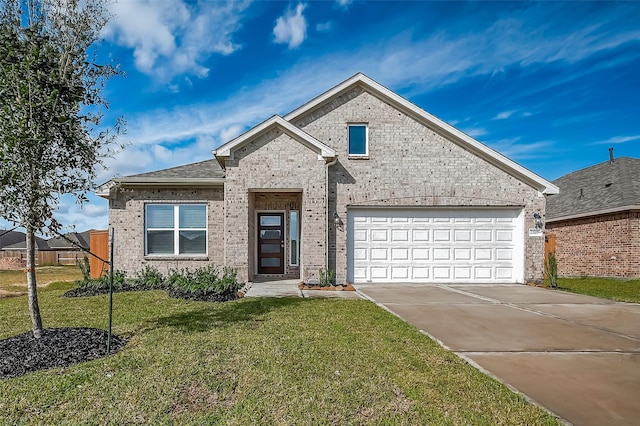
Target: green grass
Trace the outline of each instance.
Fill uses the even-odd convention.
[[[558,285],[559,289],[571,292],[619,301],[636,303],[640,303],[640,280],[626,280],[607,278],[586,277],[584,278],[558,278]]]
[[[412,327],[368,301],[288,298],[248,298],[226,303],[193,302],[168,298],[164,290],[114,294],[114,332],[130,340],[125,350],[113,356],[73,366],[32,373],[18,378],[0,380],[0,423],[185,424],[558,424],[553,417],[445,350]],[[77,326],[107,328],[107,296],[71,299],[61,298],[62,290],[42,292],[40,300],[45,327]],[[30,329],[25,296],[0,300],[0,340]]]
[[[52,290],[59,289],[63,286],[68,289],[73,288],[72,284],[65,285],[64,282],[72,282],[82,279],[82,274],[78,266],[45,266],[36,268],[36,278],[39,290]],[[27,289],[26,273],[22,270],[13,271],[4,270],[0,270],[0,290],[19,293],[26,293]]]

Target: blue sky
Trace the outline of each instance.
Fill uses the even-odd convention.
[[[119,63],[127,76],[111,79],[104,93],[111,105],[103,124],[108,125],[121,115],[127,120],[126,150],[108,161],[109,169],[99,172],[98,184],[113,177],[145,172],[212,158],[211,150],[274,114],[283,115],[360,71],[412,102],[549,180],[608,159],[608,147],[614,147],[616,156],[640,157],[640,2],[450,2],[320,1],[292,2],[250,1],[120,0],[112,9],[115,17],[104,31],[105,41],[98,47],[101,56]],[[108,202],[92,195],[90,203],[81,208],[65,197],[56,217],[79,230],[107,227]]]

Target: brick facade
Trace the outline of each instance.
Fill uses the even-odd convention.
[[[177,267],[193,267],[208,263],[231,266],[237,269],[240,280],[253,280],[257,273],[256,213],[264,211],[284,212],[287,221],[290,210],[300,210],[300,267],[288,265],[289,247],[285,247],[285,277],[316,280],[321,268],[335,269],[338,282],[345,281],[347,274],[347,228],[334,225],[334,212],[346,223],[349,208],[360,206],[435,207],[510,207],[524,209],[524,281],[541,281],[543,276],[544,238],[529,236],[528,229],[535,227],[533,213],[544,214],[546,198],[536,189],[439,133],[359,86],[355,86],[297,117],[291,124],[335,151],[337,155],[335,162],[318,154],[318,143],[305,141],[281,124],[269,127],[238,144],[225,161],[224,188],[192,190],[163,189],[118,191],[111,195],[110,224],[116,228],[119,251],[116,255],[116,268],[132,272],[147,264],[162,265],[161,271]],[[206,202],[209,207],[209,255],[202,258],[144,258],[144,203],[159,202]],[[366,123],[368,127],[369,151],[367,158],[350,158],[347,151],[348,123]]]
[[[631,278],[640,278],[640,212],[635,211],[618,213],[547,223],[547,233],[556,234],[556,256],[558,263],[558,272],[560,276],[593,276]]]
[[[238,268],[238,275],[242,280],[253,279],[255,272],[255,212],[261,209],[260,198],[256,199],[254,193],[266,195],[271,192],[276,193],[301,193],[301,241],[300,254],[302,265],[299,278],[307,280],[317,278],[319,269],[326,267],[326,162],[314,151],[280,130],[273,130],[257,138],[234,152],[234,159],[226,161],[225,196],[226,255],[225,264]],[[267,196],[262,202],[274,206],[275,198]],[[280,207],[273,210],[287,210]]]
[[[339,161],[329,169],[329,214],[325,221],[329,231],[329,268],[335,269],[338,280],[344,280],[347,273],[346,233],[336,229],[331,215],[335,210],[344,221],[349,206],[392,206],[419,207],[502,206],[525,207],[524,261],[525,281],[541,281],[543,274],[543,237],[528,237],[527,229],[534,227],[533,212],[544,212],[546,199],[538,191],[414,120],[361,88],[355,88],[323,107],[310,112],[293,123],[335,150]],[[367,159],[349,158],[347,150],[347,123],[368,123],[369,153]]]
[[[114,239],[117,248],[114,252],[114,269],[124,271],[130,276],[143,269],[145,265],[153,266],[166,275],[170,269],[179,269],[186,268],[193,269],[211,264],[224,265],[224,204],[222,187],[210,189],[130,189],[113,191],[109,204],[109,226],[115,229]],[[144,228],[145,205],[150,203],[207,203],[208,231],[207,239],[208,251],[207,256],[144,256],[145,235]]]

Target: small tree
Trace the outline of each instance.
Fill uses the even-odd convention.
[[[0,215],[9,221],[26,229],[28,299],[33,331],[35,338],[41,337],[42,323],[37,300],[35,262],[35,233],[47,234],[59,231],[61,225],[52,217],[62,194],[74,194],[80,204],[86,201],[86,192],[92,189],[97,167],[107,155],[119,128],[119,121],[114,132],[96,132],[102,117],[101,110],[108,106],[101,94],[107,80],[118,73],[117,67],[97,64],[96,51],[90,52],[109,18],[106,7],[108,0],[0,0]]]
[[[557,260],[553,252],[548,252],[547,257],[545,260],[545,274],[551,288],[557,288],[557,280],[558,276],[557,265]]]

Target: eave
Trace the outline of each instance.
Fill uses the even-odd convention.
[[[571,215],[567,215],[551,219],[546,219],[546,223],[551,223],[570,220],[612,214],[624,212],[629,211],[640,211],[640,205],[630,205],[626,206],[623,206],[595,211],[580,213]]]
[[[130,188],[212,188],[224,186],[224,178],[158,178],[136,177],[125,177],[123,178],[115,178],[101,185],[96,192],[96,195],[106,199],[110,198],[111,190],[115,188],[121,188],[125,189]]]
[[[321,157],[328,162],[332,160],[336,157],[336,152],[331,148],[299,128],[293,125],[279,116],[276,115],[259,124],[243,134],[212,151],[219,164],[224,168],[226,159],[233,159],[233,155],[234,151],[244,146],[264,134],[276,128],[281,130],[286,134],[317,153]]]

